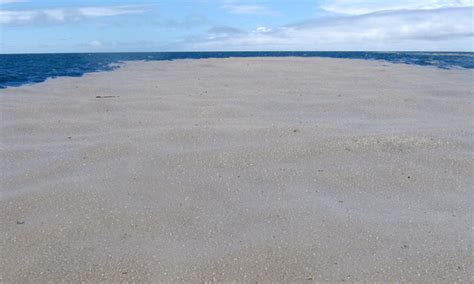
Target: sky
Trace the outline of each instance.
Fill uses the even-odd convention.
[[[179,51],[256,51],[260,50],[351,51],[474,51],[474,0],[253,0],[100,0],[0,0],[0,53],[106,52]]]

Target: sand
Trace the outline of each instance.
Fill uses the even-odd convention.
[[[130,62],[116,71],[88,74],[80,78],[56,78],[39,84],[1,90],[0,282],[109,282],[128,281],[163,282],[242,281],[333,282],[376,281],[451,282],[472,280],[472,275],[473,71],[440,69],[372,61],[313,58],[234,58],[148,62]]]

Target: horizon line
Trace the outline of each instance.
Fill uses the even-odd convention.
[[[207,50],[203,51],[111,51],[75,52],[30,52],[8,53],[0,53],[0,55],[40,55],[63,54],[110,54],[133,53],[257,53],[266,52],[271,53],[298,52],[296,53],[313,52],[319,52],[323,53],[336,52],[345,53],[349,52],[366,53],[415,53],[419,52],[434,53],[474,53],[474,50],[470,51],[447,51],[413,50],[406,51],[402,50],[368,50],[364,51],[358,50],[322,50],[318,51],[314,50],[264,50],[242,51],[220,51]]]

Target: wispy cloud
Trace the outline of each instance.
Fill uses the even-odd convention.
[[[243,5],[232,4],[223,6],[226,9],[232,13],[237,14],[257,14],[267,12],[267,8],[263,6],[257,5]]]
[[[473,8],[446,8],[426,10],[406,10],[379,12],[362,15],[349,16],[327,19],[312,20],[300,24],[281,27],[272,31],[264,28],[258,28],[252,32],[237,34],[231,34],[224,37],[210,38],[192,43],[185,48],[189,49],[202,50],[410,50],[417,49],[432,50],[453,49],[453,43],[458,43],[457,50],[473,50],[472,41],[474,37],[474,32],[472,26],[472,18]]]
[[[211,21],[206,17],[202,15],[198,14],[188,14],[190,15],[186,15],[182,20],[167,19],[161,22],[162,25],[168,28],[191,28],[201,26],[207,26],[211,25]]]
[[[242,33],[242,31],[236,28],[227,26],[216,26],[212,27],[206,31],[210,34],[219,35],[233,35]]]
[[[247,15],[264,14],[276,14],[276,12],[271,10],[267,6],[258,4],[246,4],[239,2],[241,1],[233,0],[227,0],[222,7],[223,8],[229,12],[233,14]]]
[[[424,9],[437,9],[442,8],[465,7],[474,6],[474,0],[382,0],[329,0],[320,7],[328,12],[356,15],[366,14],[378,11],[394,10],[409,9],[407,10]]]
[[[27,0],[0,0],[0,5],[15,3],[27,2],[25,1]]]
[[[136,5],[124,5],[120,6],[99,6],[83,7],[61,8],[34,10],[0,10],[0,24],[6,25],[11,24],[27,24],[41,22],[52,23],[74,21],[78,21],[86,18],[118,16],[122,15],[139,14],[146,13],[149,9],[149,7]]]

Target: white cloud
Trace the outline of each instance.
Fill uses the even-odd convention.
[[[257,27],[254,32],[259,33],[265,33],[270,32],[273,30],[266,27],[260,26],[261,27]]]
[[[90,46],[94,48],[98,48],[103,46],[103,43],[101,41],[97,40],[92,40],[94,41],[89,42],[89,46]]]
[[[0,10],[0,24],[24,24],[40,22],[56,22],[77,21],[86,18],[115,16],[133,14],[139,14],[147,12],[149,10],[147,6],[128,5],[123,6],[108,6],[86,7],[65,8],[61,8],[37,10]]]
[[[472,18],[473,8],[441,8],[443,9],[420,10],[406,10],[379,12],[364,15],[348,16],[336,18],[314,20],[296,25],[281,27],[270,32],[250,32],[194,42],[186,46],[185,49],[204,50],[416,50],[473,50],[474,31],[472,25]]]
[[[322,9],[331,12],[345,14],[358,15],[370,13],[378,11],[389,10],[412,9],[435,9],[453,7],[466,7],[474,5],[474,0],[331,0],[322,5]]]

